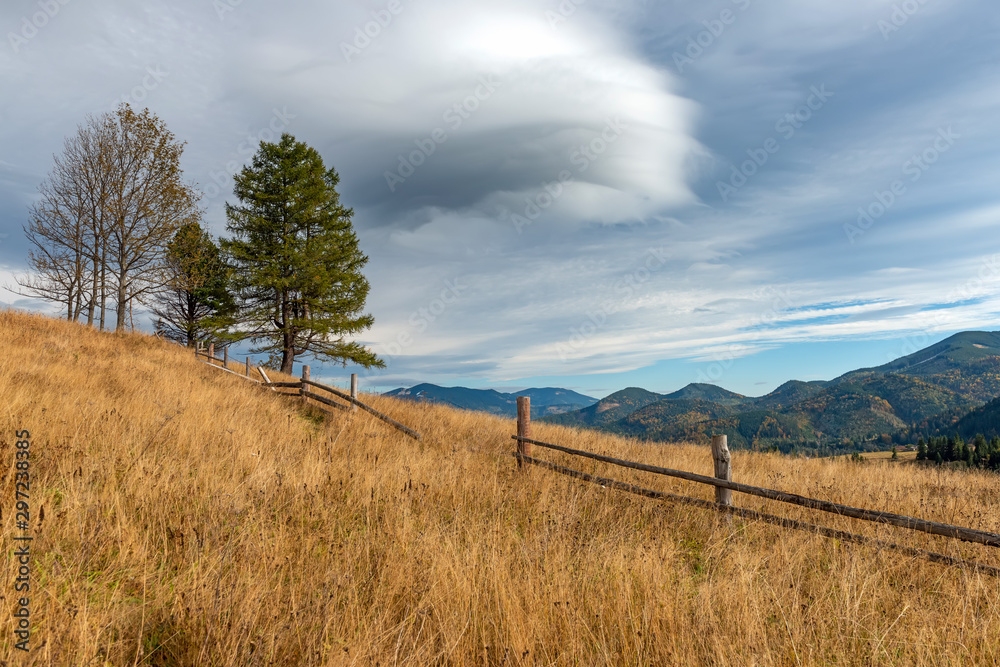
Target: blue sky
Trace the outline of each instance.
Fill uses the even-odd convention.
[[[262,1],[9,0],[0,9],[0,280],[8,286],[26,267],[22,223],[55,154],[88,114],[107,112],[120,100],[152,108],[187,145],[182,166],[204,192],[205,226],[216,236],[225,234],[224,202],[232,199],[230,175],[248,161],[257,143],[287,131],[316,148],[340,172],[342,200],[353,208],[372,290],[367,304],[376,324],[360,338],[390,362],[386,371],[362,374],[362,389],[388,389],[422,382],[479,387],[565,386],[598,397],[632,384],[668,393],[692,381],[709,381],[752,396],[765,393],[788,379],[825,379],[914,351],[959,330],[1000,330],[1000,187],[1000,12],[985,0],[694,1],[404,0],[285,3],[280,10]],[[341,382],[353,369],[310,362],[314,374]],[[4,291],[0,302],[43,311],[49,306]]]

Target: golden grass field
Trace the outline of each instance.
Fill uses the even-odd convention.
[[[366,395],[364,400],[425,435],[419,443],[362,412],[327,415],[198,362],[189,351],[142,334],[114,335],[35,315],[0,311],[1,499],[6,568],[0,607],[0,659],[13,665],[994,665],[1000,658],[1000,580],[806,533],[736,520],[730,525],[713,512],[630,496],[536,469],[520,474],[512,457],[514,420]],[[1000,476],[894,464],[733,452],[734,479],[868,508],[883,509],[1000,532]],[[15,430],[31,432],[31,652],[14,649],[15,563]],[[653,445],[536,423],[534,437],[644,462],[712,474],[708,444]],[[996,550],[859,522],[735,494],[736,504],[1000,566]],[[535,451],[540,457],[654,488],[712,499],[712,488]]]

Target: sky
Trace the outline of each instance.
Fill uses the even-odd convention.
[[[387,360],[386,370],[370,371],[308,360],[315,376],[339,383],[358,371],[362,390],[378,391],[425,382],[505,390],[554,385],[601,397],[630,385],[667,393],[692,382],[710,382],[747,395],[763,395],[788,379],[827,379],[907,354],[962,330],[1000,330],[1000,40],[1000,14],[992,0],[502,0],[394,0],[266,3],[262,0],[5,0],[0,10],[0,285],[11,286],[27,269],[26,212],[67,137],[91,114],[107,113],[122,101],[153,111],[186,146],[181,166],[203,193],[204,225],[215,237],[226,236],[225,201],[234,202],[231,176],[250,161],[259,144],[288,132],[316,149],[339,172],[341,201],[352,208],[371,287],[366,307],[376,324],[357,338]],[[0,289],[0,304],[55,313],[55,307]]]

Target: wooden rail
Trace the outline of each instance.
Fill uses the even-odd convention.
[[[214,344],[209,344],[207,352],[203,352],[197,347],[195,351],[196,358],[204,356],[208,359],[207,364],[219,369],[250,380],[275,391],[280,388],[294,389],[298,390],[298,395],[337,409],[355,411],[360,408],[413,438],[422,440],[421,434],[362,402],[357,397],[357,375],[352,373],[351,384],[351,393],[348,394],[337,389],[312,381],[309,377],[309,366],[303,366],[302,380],[295,382],[271,382],[263,368],[256,367],[264,382],[249,377],[251,365],[248,358],[245,363],[246,377],[228,368],[228,348],[224,348],[224,359],[215,358]],[[308,390],[306,386],[312,386],[330,393],[348,402],[347,406]],[[223,364],[223,366],[216,366],[213,361]]]
[[[347,406],[303,389],[300,394],[302,396],[319,402],[332,407],[345,411],[350,410]]]
[[[872,522],[892,525],[912,530],[994,547],[1000,547],[1000,534],[983,531],[887,512],[863,509],[775,490],[733,482],[731,474],[731,460],[725,436],[713,436],[712,454],[717,476],[713,477],[625,460],[536,440],[530,438],[530,400],[518,398],[517,435],[511,437],[519,444],[514,454],[521,468],[527,463],[587,481],[653,498],[662,498],[713,509],[744,517],[758,519],[779,525],[806,530],[855,542],[884,546],[946,564],[968,566],[991,575],[1000,576],[1000,569],[931,552],[872,540],[854,534],[734,507],[730,497],[733,491]],[[709,485],[716,488],[716,502],[644,489],[619,481],[594,476],[531,457],[530,445],[537,446],[622,467]]]
[[[356,398],[339,390],[308,380],[304,380],[302,384],[314,386],[322,389],[342,398],[352,404],[366,411],[410,436],[418,440],[422,439],[421,434],[363,403]]]
[[[675,494],[647,489],[616,480],[596,476],[516,453],[512,454],[521,462],[539,466],[567,476],[649,498],[667,500],[722,512],[751,520],[756,520],[787,528],[800,530],[859,544],[898,551],[910,556],[924,558],[930,561],[955,566],[967,567],[991,576],[1000,577],[1000,568],[949,556],[939,553],[883,541],[848,532],[724,504]]]
[[[687,480],[747,494],[867,521],[888,524],[913,530],[1000,548],[1000,534],[976,530],[887,512],[857,508],[771,489],[763,488],[702,475],[638,463],[532,440],[531,444],[624,467]],[[520,440],[516,435],[511,437]]]

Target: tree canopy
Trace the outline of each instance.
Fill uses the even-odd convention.
[[[295,357],[306,354],[343,363],[351,362],[367,367],[384,367],[384,362],[362,344],[345,339],[371,327],[373,316],[362,313],[370,287],[361,271],[369,259],[362,253],[352,223],[353,211],[341,205],[338,192],[339,176],[333,168],[327,169],[317,151],[286,133],[275,143],[262,142],[250,165],[235,177],[235,195],[240,203],[226,205],[228,231],[233,237],[221,243],[233,270],[233,284],[240,308],[239,317],[242,333],[256,343],[255,353],[281,353],[281,371],[291,373]]]
[[[96,314],[103,330],[106,300],[111,296],[116,306],[116,329],[123,329],[135,301],[146,302],[162,287],[166,256],[165,247],[181,224],[197,221],[201,213],[197,205],[199,194],[181,179],[180,159],[184,146],[148,108],[137,114],[127,103],[113,111],[89,117],[65,143],[63,153],[55,158],[55,167],[40,187],[40,199],[30,210],[25,232],[33,248],[28,261],[35,274],[18,279],[22,293],[65,304],[68,319],[77,320],[85,311],[88,323],[93,323]]]
[[[191,347],[198,341],[223,340],[227,338],[224,332],[233,324],[236,306],[229,289],[229,274],[218,247],[196,221],[181,227],[168,245],[166,251],[167,272],[165,289],[158,296],[152,312],[159,317],[156,324],[157,332],[169,339]]]

